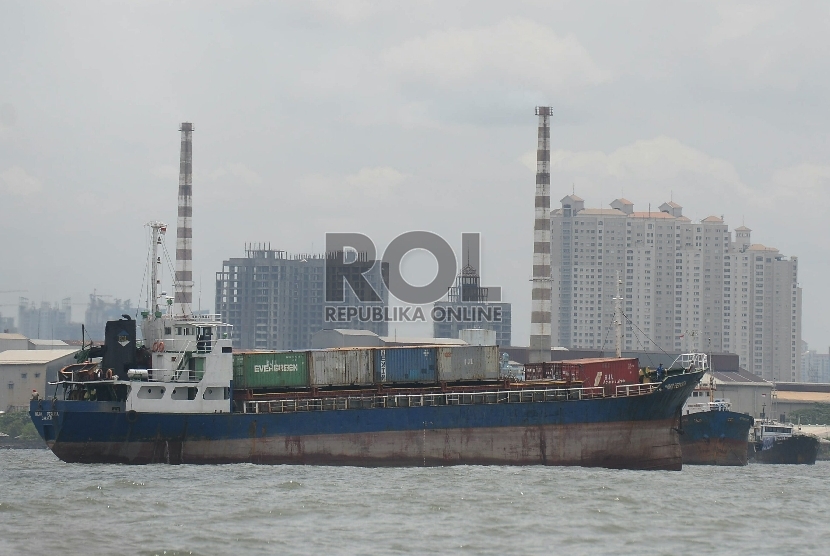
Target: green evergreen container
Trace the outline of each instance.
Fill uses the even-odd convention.
[[[236,352],[233,357],[234,388],[270,388],[303,387],[309,386],[308,360],[308,352]]]

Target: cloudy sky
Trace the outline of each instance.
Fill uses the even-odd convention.
[[[693,220],[722,214],[732,229],[744,223],[753,230],[753,240],[800,258],[799,279],[804,290],[803,338],[824,352],[830,342],[830,239],[830,164],[828,148],[830,81],[830,4],[823,2],[509,2],[453,2],[448,0],[404,3],[361,1],[62,3],[4,0],[0,12],[0,290],[20,290],[37,302],[73,297],[76,321],[91,291],[138,300],[144,272],[147,220],[175,221],[180,121],[194,122],[194,270],[203,308],[213,307],[215,273],[225,258],[242,255],[245,242],[264,242],[289,251],[321,251],[326,231],[358,231],[370,235],[381,248],[402,231],[433,230],[457,247],[462,232],[481,232],[484,283],[502,286],[506,300],[514,304],[514,344],[528,342],[536,124],[534,105],[553,105],[552,197],[555,203],[573,189],[592,207],[605,206],[623,193],[641,211],[673,198]],[[426,282],[435,266],[429,257],[415,254],[405,261],[411,276]],[[17,293],[0,293],[0,313],[16,315]]]

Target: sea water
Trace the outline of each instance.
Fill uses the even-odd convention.
[[[647,472],[565,467],[462,466],[438,468],[383,468],[233,465],[149,465],[145,466],[65,464],[46,450],[0,450],[0,554],[533,554],[830,554],[830,461],[810,466],[751,464],[745,467],[685,466],[681,472]]]

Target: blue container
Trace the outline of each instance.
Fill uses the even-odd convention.
[[[405,348],[386,348],[376,349],[374,353],[374,373],[376,383],[436,383],[437,379],[436,367],[437,353],[437,347],[407,347]]]

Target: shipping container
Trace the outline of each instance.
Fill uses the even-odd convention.
[[[238,352],[233,355],[234,388],[266,388],[305,387],[309,386],[309,378],[307,358],[307,352]]]
[[[332,386],[369,385],[373,384],[373,350],[364,348],[342,348],[340,349],[314,350],[309,352],[309,366],[310,386]]]
[[[539,363],[529,363],[524,365],[525,369],[525,380],[563,380],[562,371],[562,366],[561,362],[541,362]]]
[[[559,362],[563,380],[582,381],[585,387],[604,387],[606,395],[612,395],[616,393],[616,387],[620,385],[639,383],[639,363],[637,358],[597,358],[593,359],[567,360]]]
[[[376,383],[436,383],[436,367],[437,347],[400,347],[398,348],[384,348],[374,350],[374,375]]]
[[[452,346],[452,347],[438,347],[437,368],[438,381],[446,382],[494,380],[499,379],[499,354],[497,346]]]

